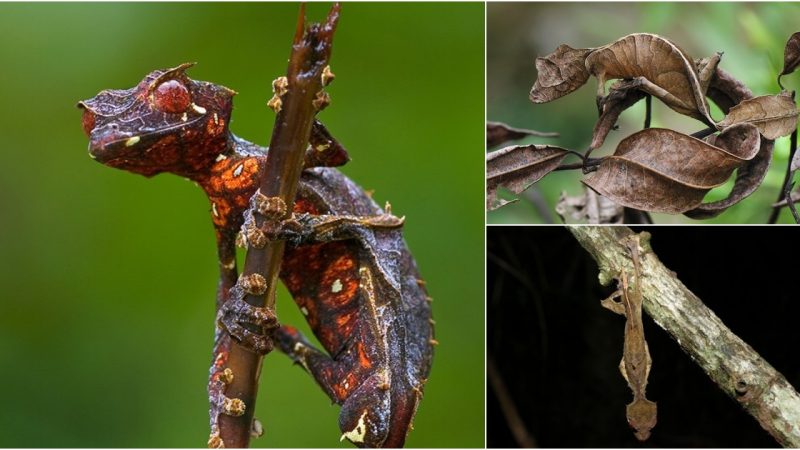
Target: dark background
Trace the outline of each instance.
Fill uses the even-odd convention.
[[[631,393],[618,369],[622,351],[624,318],[600,307],[600,300],[608,296],[615,288],[599,286],[597,265],[564,227],[489,227],[487,252],[488,354],[499,370],[528,429],[541,447],[777,447],[777,443],[732,399],[726,396],[662,329],[645,314],[643,325],[653,361],[646,397],[658,403],[658,422],[649,440],[639,444],[626,422],[625,405],[631,401]],[[731,330],[751,346],[796,387],[800,386],[800,359],[796,358],[800,340],[797,322],[800,312],[796,290],[796,265],[790,255],[796,250],[796,228],[782,227],[650,227],[654,252]],[[492,389],[487,387],[488,447],[514,447],[518,445],[509,431]]]

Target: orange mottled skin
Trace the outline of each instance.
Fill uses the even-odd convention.
[[[311,228],[287,242],[280,276],[325,351],[316,350],[294,327],[283,326],[272,335],[282,351],[305,368],[335,403],[342,405],[339,422],[343,435],[360,447],[402,447],[431,367],[433,335],[429,298],[398,227],[365,226],[358,218],[387,216],[364,191],[332,167],[347,162],[347,154],[320,123],[315,122],[293,212],[298,221],[312,225],[317,219],[346,217],[353,220],[316,235]],[[149,177],[166,171],[195,181],[207,194],[217,239],[220,281],[217,297],[218,308],[235,298],[237,277],[234,244],[269,151],[234,136],[228,129],[234,92],[221,86],[189,79],[185,72],[189,64],[172,69],[153,71],[133,89],[101,91],[95,98],[78,103],[84,110],[82,125],[90,139],[89,154],[100,163]],[[209,381],[210,414],[213,442],[226,399],[226,365],[233,338],[218,326]]]

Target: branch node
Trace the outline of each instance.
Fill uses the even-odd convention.
[[[246,407],[245,403],[241,399],[237,398],[231,398],[225,397],[223,401],[222,408],[222,413],[230,416],[237,417],[241,416],[245,413]]]
[[[330,66],[331,65],[328,65],[323,69],[321,81],[323,86],[328,86],[335,78],[335,74],[331,71]]]

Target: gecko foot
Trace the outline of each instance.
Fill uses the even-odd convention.
[[[244,290],[237,286],[232,289],[233,297],[223,305],[217,317],[218,325],[230,334],[238,344],[255,353],[262,354],[269,353],[273,347],[271,333],[280,326],[274,311],[268,308],[252,306],[244,300]]]

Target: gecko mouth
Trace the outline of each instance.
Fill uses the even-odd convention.
[[[113,123],[93,129],[90,135],[89,153],[92,158],[101,163],[109,165],[120,160],[128,160],[139,157],[150,150],[152,146],[166,136],[173,135],[179,128],[191,127],[203,119],[206,115],[202,114],[190,120],[156,130],[133,133],[119,130],[119,126]]]

